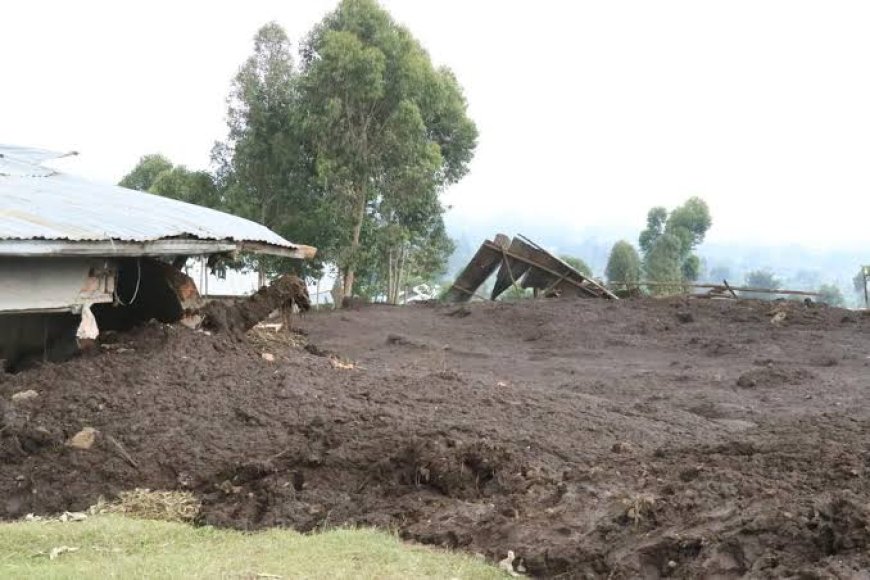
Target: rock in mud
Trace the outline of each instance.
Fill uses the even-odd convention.
[[[38,392],[32,389],[28,389],[28,390],[17,392],[12,395],[11,399],[13,403],[22,402],[34,399],[39,396]]]
[[[69,439],[66,444],[69,447],[76,449],[87,450],[91,448],[95,442],[99,432],[95,429],[91,427],[85,427]]]

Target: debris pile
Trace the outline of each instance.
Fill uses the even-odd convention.
[[[260,327],[245,334],[201,331],[155,321],[100,338],[121,345],[58,364],[44,364],[0,379],[0,519],[84,513],[102,498],[121,512],[251,530],[277,526],[306,532],[340,526],[375,526],[394,531],[404,539],[482,554],[505,571],[537,577],[623,578],[859,577],[870,565],[870,396],[866,387],[869,316],[824,306],[778,305],[789,316],[773,325],[771,304],[750,300],[693,300],[682,298],[630,300],[534,300],[453,305],[429,304],[398,308],[379,305],[299,317],[299,339],[287,340]]]
[[[294,307],[306,312],[311,306],[306,286],[301,279],[293,275],[285,275],[272,282],[271,285],[262,287],[254,294],[248,298],[233,304],[216,301],[210,302],[201,310],[203,326],[211,330],[234,333],[244,333],[250,330],[276,310],[281,310],[284,314]]]
[[[485,241],[448,291],[445,300],[456,303],[469,301],[489,277],[498,269],[496,281],[489,298],[493,301],[513,285],[525,289],[533,289],[536,295],[551,296],[569,295],[590,298],[618,299],[615,295],[605,287],[522,235],[518,235],[512,240],[503,234],[497,234],[494,239]]]

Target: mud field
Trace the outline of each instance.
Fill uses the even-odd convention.
[[[406,539],[479,553],[496,562],[512,549],[531,576],[596,578],[665,577],[860,577],[870,565],[870,357],[870,316],[836,309],[752,302],[649,300],[616,302],[566,299],[456,306],[374,307],[307,315],[296,322],[304,337],[270,338],[263,333],[242,338],[155,324],[108,338],[98,354],[0,377],[0,518],[81,509],[128,488],[191,489],[203,498],[202,523],[248,529],[285,525],[305,531],[346,524],[374,525],[397,530]],[[99,431],[91,449],[72,449],[63,443],[86,426]],[[31,389],[39,396],[10,402],[13,394]]]

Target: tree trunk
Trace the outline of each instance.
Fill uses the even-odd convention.
[[[396,271],[397,271],[396,275],[393,304],[399,304],[399,296],[404,284],[405,272],[405,266],[407,250],[404,242],[402,242],[398,251]],[[405,296],[405,301],[407,301],[407,290]]]
[[[393,253],[393,249],[394,248],[390,247],[387,258],[387,264],[388,274],[387,278],[386,299],[388,303],[392,303],[392,299],[394,283]]]
[[[350,251],[350,264],[346,267],[344,279],[344,297],[349,298],[353,296],[353,288],[355,276],[355,267],[354,263],[359,247],[361,231],[365,216],[366,200],[364,191],[358,192],[359,198],[356,212]]]

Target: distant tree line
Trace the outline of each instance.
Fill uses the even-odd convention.
[[[227,136],[212,149],[214,172],[191,171],[159,155],[145,155],[120,185],[227,211],[259,222],[287,238],[318,247],[316,269],[326,262],[338,266],[341,296],[358,294],[379,295],[395,301],[402,287],[441,275],[454,246],[445,230],[440,192],[466,175],[477,143],[477,128],[467,114],[467,105],[461,88],[450,69],[435,67],[420,43],[373,0],[344,0],[306,36],[298,50],[298,61],[285,31],[275,23],[264,25],[255,36],[253,52],[232,81],[228,101]],[[262,259],[256,266],[275,271],[288,268],[288,263]]]

